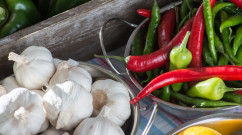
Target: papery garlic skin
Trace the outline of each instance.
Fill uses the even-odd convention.
[[[131,114],[131,110],[129,102],[130,98],[129,95],[128,90],[122,83],[109,79],[105,79],[107,80],[99,80],[93,83],[91,92],[93,96],[93,105],[94,107],[93,116],[104,117],[108,118],[110,120],[114,123],[120,126],[122,126],[127,119],[128,119]]]
[[[109,120],[103,117],[97,117],[95,118],[88,118],[83,121],[79,124],[75,130],[73,135],[106,135],[124,135],[124,133],[122,129],[120,127]]]
[[[33,92],[39,94],[43,99],[44,94],[45,94],[43,91],[39,90],[30,90]]]
[[[55,71],[55,67],[53,62],[53,58],[50,51],[47,49],[43,47],[33,46],[31,46],[27,48],[19,55],[18,55],[12,52],[9,53],[9,60],[11,60],[15,61],[13,68],[14,74],[18,83],[25,88],[33,90],[34,89],[39,89],[48,83],[51,77],[54,73]]]
[[[42,131],[40,130],[45,130],[44,127],[47,129],[48,125],[44,125],[42,124],[47,124],[49,123],[45,123],[46,117],[44,110],[43,111],[42,98],[37,94],[32,92],[27,89],[23,88],[16,88],[9,93],[0,97],[0,134],[5,135],[28,135],[37,134]]]
[[[70,134],[64,131],[55,129],[53,126],[50,126],[47,130],[40,134],[41,135],[65,135],[63,134],[68,135]]]
[[[14,89],[17,88],[21,87],[17,82],[14,76],[10,76],[5,78],[2,80],[2,86],[6,89],[7,93],[8,93]]]
[[[66,131],[70,130],[74,128],[84,119],[92,115],[93,108],[92,104],[93,100],[92,95],[83,87],[74,82],[70,81],[67,81],[61,84],[57,84],[49,89],[47,93],[44,95],[43,100],[43,104],[47,114],[47,116],[52,126],[53,126],[57,129],[61,129]]]
[[[90,74],[84,69],[78,66],[79,63],[73,60],[69,59],[68,61],[64,61],[58,64],[58,67],[56,72],[51,79],[49,83],[49,87],[51,87],[55,85],[55,84],[62,83],[66,81],[73,81],[87,89],[90,93],[91,90],[92,78]]]
[[[5,89],[1,84],[0,87],[0,98],[3,94],[4,95],[7,93]]]

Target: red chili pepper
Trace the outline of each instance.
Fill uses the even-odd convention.
[[[201,67],[202,65],[202,46],[204,33],[205,25],[203,11],[203,4],[201,4],[201,5],[197,11],[197,12],[194,18],[194,22],[192,26],[191,33],[188,43],[188,48],[192,54],[192,60],[189,66],[190,67]],[[217,0],[210,0],[211,7],[213,7],[216,1]]]
[[[240,8],[242,9],[242,0],[230,0],[230,1]]]
[[[167,85],[170,85],[176,83],[187,82],[192,81],[203,80],[208,79],[214,77],[218,77],[222,79],[227,81],[242,80],[242,66],[228,65],[224,66],[204,67],[197,68],[183,69],[175,70],[162,74],[151,81],[147,84],[144,88],[134,99],[129,102],[132,104],[133,104],[137,102],[155,90],[163,87]]]
[[[137,12],[138,14],[144,17],[149,18],[151,17],[151,11],[146,9],[138,9]]]
[[[238,91],[235,91],[235,93],[242,95],[242,90]]]
[[[125,61],[127,65],[127,69],[131,70],[129,71],[139,72],[143,72],[148,71],[154,69],[163,65],[167,62],[169,53],[173,47],[181,44],[187,32],[188,31],[190,30],[192,26],[193,18],[191,18],[182,28],[176,35],[167,45],[160,49],[152,53],[144,55],[138,56],[129,56],[125,58]]]
[[[168,44],[171,41],[172,37],[172,32],[174,31],[176,22],[176,16],[174,8],[171,9],[165,13],[163,17],[162,16],[161,21],[158,28],[158,39],[159,47],[161,48]]]

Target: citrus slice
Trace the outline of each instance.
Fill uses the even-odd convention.
[[[181,132],[179,135],[223,135],[221,134],[215,130],[207,127],[201,126],[192,126],[194,127],[190,127]]]

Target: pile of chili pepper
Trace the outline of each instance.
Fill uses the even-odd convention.
[[[221,0],[204,0],[200,2],[193,0],[183,0],[181,7],[174,7],[160,15],[161,17],[157,31],[152,33],[152,40],[155,39],[158,41],[153,44],[151,49],[157,48],[157,50],[144,54],[131,52],[130,56],[123,58],[124,57],[109,56],[125,62],[127,69],[133,72],[138,80],[144,87],[142,91],[133,99],[129,102],[132,104],[137,102],[149,94],[152,94],[166,101],[188,106],[197,107],[214,107],[234,105],[242,105],[242,100],[241,91],[234,92],[240,90],[233,87],[242,87],[242,12],[241,7],[242,3],[234,0],[229,1]],[[150,18],[150,23],[146,30],[141,30],[139,34],[135,37],[135,41],[132,45],[132,50],[146,51],[147,47],[144,43],[151,39],[150,30],[150,25],[155,25],[151,23],[154,18],[154,5],[152,11],[145,9],[138,9],[137,13],[145,17]],[[142,72],[158,70],[160,72],[153,72],[153,79],[147,83],[143,83],[142,80],[147,80],[148,76]],[[152,31],[157,27],[153,27]],[[140,38],[138,43],[138,38]]]
[[[0,0],[0,38],[4,37],[22,29],[32,25],[42,20],[55,15],[64,11],[72,8],[76,6],[84,3],[90,0],[34,0],[36,1],[28,0]]]

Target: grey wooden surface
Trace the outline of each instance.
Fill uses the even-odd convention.
[[[0,79],[12,73],[12,66],[13,62],[8,61],[7,57],[9,52],[14,51],[12,52],[21,53],[26,47],[34,45],[39,46],[44,46],[52,52],[53,56],[62,59],[66,59],[71,58],[76,60],[85,61],[93,58],[93,54],[101,54],[101,50],[99,46],[98,32],[101,26],[106,19],[114,17],[118,17],[123,18],[133,23],[137,24],[142,21],[143,17],[137,15],[136,10],[140,8],[144,8],[151,9],[153,1],[149,0],[92,0],[89,2],[84,4],[43,21],[24,29],[4,38],[0,39]],[[127,42],[128,38],[131,33],[133,29],[126,25],[119,22],[109,23],[105,31],[104,40],[107,50],[112,50],[119,47],[123,45]],[[164,5],[170,2],[169,0],[157,0],[160,6]]]

